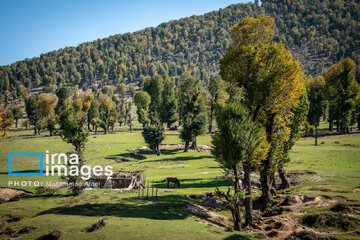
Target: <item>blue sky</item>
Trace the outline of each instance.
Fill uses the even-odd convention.
[[[43,53],[68,46],[76,46],[80,43],[94,40],[116,34],[136,31],[146,27],[155,26],[163,22],[193,15],[198,15],[225,7],[231,4],[242,2],[248,2],[251,0],[180,0],[176,1],[168,0],[121,0],[117,1],[103,0],[1,0],[0,5],[1,12],[0,17],[0,27],[1,31],[0,44],[0,65],[6,65],[16,61],[37,56]]]

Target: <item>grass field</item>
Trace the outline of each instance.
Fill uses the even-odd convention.
[[[115,170],[143,170],[147,179],[159,187],[159,198],[157,202],[139,200],[136,193],[122,193],[110,190],[87,190],[78,197],[71,196],[64,190],[51,195],[43,194],[0,205],[0,217],[8,214],[22,216],[20,221],[6,223],[15,232],[26,226],[37,226],[35,230],[27,234],[19,235],[20,239],[34,239],[54,228],[62,231],[65,239],[253,239],[257,237],[244,233],[228,232],[224,229],[199,223],[199,218],[192,215],[183,207],[188,200],[185,195],[194,195],[214,191],[215,187],[226,188],[231,183],[224,179],[222,171],[209,152],[190,151],[186,154],[180,150],[163,150],[161,157],[147,151],[141,152],[147,159],[118,163],[118,158],[127,157],[135,149],[145,145],[140,131],[120,132],[114,134],[90,136],[86,148],[85,155],[88,165],[112,165]],[[291,170],[306,170],[316,172],[311,180],[292,187],[286,191],[291,195],[302,194],[308,196],[326,195],[335,199],[347,199],[360,204],[360,135],[328,136],[318,139],[323,143],[315,148],[313,138],[303,138],[298,141],[291,154],[292,161],[286,169]],[[33,137],[30,131],[11,132],[5,140],[6,144],[0,156],[0,187],[8,187],[8,181],[24,180],[57,181],[59,177],[8,177],[7,172],[8,152],[43,152],[47,150],[58,153],[72,151],[71,145],[65,144],[58,136],[50,137]],[[18,171],[34,170],[38,168],[38,163],[32,159],[16,160],[14,167]],[[181,189],[166,189],[166,184],[159,181],[170,176],[178,177],[183,185]],[[164,144],[180,144],[177,131],[167,131]],[[106,219],[106,226],[90,233],[83,230],[101,219]],[[211,137],[207,135],[198,138],[198,145],[210,145]],[[355,237],[350,234],[341,234],[337,237],[345,239]],[[19,188],[35,192],[35,187],[20,187]],[[223,215],[230,216],[228,211],[219,211]]]

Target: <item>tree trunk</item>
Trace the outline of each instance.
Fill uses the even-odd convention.
[[[329,131],[333,131],[333,121],[331,109],[330,107],[329,111],[329,115],[328,113],[329,117]]]
[[[88,121],[88,130],[91,131],[90,125],[90,121]]]
[[[15,120],[16,128],[18,127],[18,119]]]
[[[340,132],[340,125],[338,119],[336,123],[337,131],[338,132]]]
[[[272,172],[269,176],[269,185],[274,187],[275,186],[276,186],[275,172]]]
[[[241,214],[240,203],[239,198],[235,203],[233,207],[233,214],[234,230],[239,231],[241,231]],[[233,182],[235,194],[236,195],[241,191],[240,178],[239,170],[237,166],[233,166],[234,176],[234,184]]]
[[[267,205],[271,200],[271,196],[270,187],[267,170],[265,169],[268,169],[265,165],[264,168],[260,173],[260,178],[262,190],[261,200],[264,205],[263,210],[267,207]]]
[[[244,185],[246,193],[245,202],[245,226],[247,226],[252,225],[253,221],[252,210],[252,201],[251,184],[251,180],[250,176],[251,172],[251,165],[249,164],[245,164],[243,165],[244,173]]]
[[[262,162],[262,166],[260,172],[260,179],[262,188],[262,192],[261,199],[264,206],[263,211],[267,206],[267,205],[271,200],[271,196],[269,180],[269,176],[271,168],[272,150],[272,146],[265,161]],[[274,123],[275,115],[270,115],[268,121],[266,125],[267,140],[271,145],[272,141],[273,127]]]
[[[329,120],[329,131],[333,131],[333,121],[331,120]]]
[[[167,128],[170,129],[171,127],[171,123],[169,121],[167,124]]]
[[[97,126],[95,126],[95,135],[97,135]]]
[[[318,146],[318,129],[316,124],[315,129],[315,146]]]
[[[105,133],[106,135],[108,133],[108,129],[106,125],[104,129]]]
[[[184,152],[188,152],[189,147],[189,143],[187,140],[185,143],[185,147]]]
[[[156,147],[156,152],[157,156],[160,156],[161,154],[160,149],[158,144]]]
[[[290,184],[286,176],[286,170],[282,168],[281,168],[278,170],[279,176],[280,177],[282,182],[280,186],[280,189],[286,189],[290,187]]]
[[[236,231],[241,231],[241,215],[240,206],[235,206],[234,210],[232,212],[233,217],[234,229]]]
[[[130,132],[132,132],[132,121],[130,120],[129,122]]]
[[[208,130],[211,135],[212,132],[212,128],[213,116],[214,108],[214,104],[211,104],[210,115],[209,126]]]
[[[193,141],[191,147],[190,145],[190,149],[192,149],[196,150],[197,148],[197,143],[196,136]]]

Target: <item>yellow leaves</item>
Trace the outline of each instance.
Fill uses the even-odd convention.
[[[104,64],[101,58],[97,60],[96,65],[99,66]]]
[[[86,112],[90,109],[91,103],[94,99],[94,95],[90,93],[91,94],[87,94],[84,98],[82,104],[82,111],[85,112]]]
[[[0,126],[2,125],[4,124],[2,124],[4,120],[3,117],[6,112],[6,107],[5,109],[4,104],[0,104]],[[4,135],[5,135],[5,129],[0,128],[0,139],[1,141],[1,136]]]
[[[3,122],[4,121],[2,116],[3,116],[6,110],[7,109],[5,109],[3,104],[0,104],[0,126],[4,124],[2,124]],[[6,134],[6,129],[0,129],[0,142],[2,139],[1,137]],[[5,143],[0,143],[0,151],[4,150],[2,148],[2,147],[4,144]]]
[[[105,94],[100,94],[99,101],[100,105],[100,109],[101,109],[105,112],[109,112],[115,108],[116,106],[109,96]]]
[[[82,100],[81,98],[77,98],[72,101],[72,106],[74,109],[76,113],[81,112],[82,108],[83,105]]]
[[[259,143],[257,147],[252,154],[250,158],[250,162],[253,164],[259,164],[264,160],[266,159],[271,146],[267,140],[266,140],[267,138],[265,130],[263,128],[259,128],[259,139],[260,139]]]
[[[53,114],[54,114],[54,110],[58,100],[58,98],[56,95],[43,93],[39,95],[38,102],[40,110],[40,114],[45,118]]]
[[[230,35],[232,40],[238,45],[254,45],[262,43],[269,43],[273,36],[274,23],[274,19],[264,15],[260,15],[258,18],[248,17],[244,18],[241,22],[235,25],[230,28]]]
[[[306,80],[306,84],[308,88],[323,88],[325,85],[325,78],[321,75],[319,75],[314,78],[310,76],[308,76]]]
[[[13,115],[12,111],[5,108],[3,104],[0,104],[0,140],[1,142],[1,137],[6,135],[6,134],[8,130],[12,124],[14,119],[13,120]],[[0,144],[0,146],[1,148],[3,144]],[[0,147],[0,151],[2,150]]]
[[[343,72],[352,72],[355,70],[355,66],[356,66],[355,62],[349,58],[347,58],[331,66],[329,70],[325,72],[324,76],[327,82],[335,81],[337,80],[337,76]]]
[[[101,119],[97,118],[93,118],[91,121],[91,123],[94,127],[95,126],[99,127],[101,122],[102,122]]]
[[[294,115],[291,111],[295,106],[299,106],[299,100],[304,90],[304,76],[301,71],[300,65],[298,61],[294,59],[291,53],[285,49],[284,45],[280,43],[270,43],[273,35],[274,20],[268,17],[262,16],[258,18],[246,18],[238,24],[232,27],[230,31],[231,36],[236,45],[229,48],[227,53],[220,61],[220,74],[225,81],[236,84],[240,88],[244,90],[245,103],[252,115],[252,120],[262,122],[266,128],[266,134],[271,143],[263,143],[252,157],[254,161],[260,162],[265,159],[268,151],[271,147],[271,158],[277,154],[276,152],[283,150],[287,141],[289,141],[291,134],[291,125],[294,121],[293,119]],[[275,116],[274,126],[272,123]]]
[[[256,63],[260,66],[257,73],[258,81],[258,89],[263,89],[257,94],[261,94],[262,103],[269,114],[277,114],[282,108],[292,106],[297,100],[300,97],[303,84],[300,78],[300,72],[301,74],[299,63],[297,60],[293,60],[291,53],[285,49],[283,44],[275,43],[262,45],[257,54],[256,55]]]

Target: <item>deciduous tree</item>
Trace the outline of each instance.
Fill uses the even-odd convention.
[[[331,66],[329,70],[325,72],[324,77],[326,82],[327,94],[329,102],[331,115],[335,117],[337,121],[338,127],[341,133],[349,133],[349,129],[351,121],[352,113],[355,109],[356,96],[357,96],[359,89],[359,85],[356,81],[354,76],[355,72],[355,65],[354,61],[349,58],[346,58],[338,63]],[[330,121],[334,121],[331,118]]]
[[[79,169],[83,166],[85,162],[83,154],[85,148],[85,144],[87,140],[88,134],[85,127],[86,119],[86,114],[81,111],[76,111],[73,106],[68,106],[62,113],[60,116],[60,122],[59,120],[61,130],[60,135],[62,140],[73,145],[77,154],[79,158],[79,163],[78,165]],[[79,195],[82,191],[85,186],[81,181],[80,176],[68,176],[68,182],[72,184],[70,188],[74,195]]]
[[[252,117],[253,121],[262,121],[266,130],[268,143],[272,143],[273,139],[274,123],[277,114],[286,109],[290,108],[296,104],[301,94],[303,84],[300,78],[300,67],[298,61],[294,60],[291,53],[284,48],[283,44],[270,42],[273,36],[274,22],[270,17],[260,16],[256,18],[248,17],[230,29],[230,34],[232,39],[235,44],[228,49],[228,53],[220,60],[220,72],[223,80],[236,85],[244,90],[245,104],[248,108]],[[263,161],[260,170],[260,178],[262,186],[262,198],[265,207],[271,200],[269,177],[273,170],[272,153],[273,152],[271,147],[267,159]]]
[[[216,107],[224,104],[226,99],[227,99],[226,85],[224,81],[222,80],[220,76],[216,75],[211,77],[209,85],[208,90],[210,94],[210,114],[209,125],[208,129],[209,133],[212,133],[213,124],[213,120],[215,112]]]
[[[164,87],[164,81],[162,76],[158,75],[157,75],[152,78],[145,81],[143,87],[143,91],[145,91],[149,94],[151,98],[151,102],[149,106],[149,116],[152,123],[154,123],[160,121],[160,116],[162,101],[162,94]]]
[[[36,135],[41,133],[38,130],[38,124],[41,118],[40,110],[37,97],[33,95],[34,96],[30,96],[25,99],[25,109],[30,122],[30,124],[34,126],[34,134]]]
[[[185,152],[189,151],[188,150],[189,144],[192,140],[192,148],[197,149],[196,137],[205,133],[206,129],[207,117],[206,119],[205,103],[204,90],[200,80],[185,73],[182,77],[181,81],[179,99],[180,104],[181,102],[182,110],[180,116],[180,120],[182,121],[183,125],[180,136],[185,143]]]
[[[149,148],[155,151],[158,156],[161,154],[159,146],[161,143],[165,138],[164,130],[163,126],[162,126],[158,124],[154,124],[152,125],[146,125],[143,130],[142,134],[146,143],[148,144]]]
[[[38,102],[40,114],[44,125],[47,126],[51,136],[56,124],[56,117],[54,116],[55,112],[55,108],[58,101],[58,97],[56,95],[43,93],[39,95]]]
[[[15,126],[17,129],[18,125],[18,120],[22,118],[24,114],[23,113],[20,107],[16,107],[12,109],[14,120],[15,118]]]
[[[105,95],[106,94],[101,94],[99,98],[99,109],[100,119],[102,120],[103,126],[106,135],[108,133],[109,121],[110,121],[111,111],[115,109],[115,105],[109,96]]]
[[[251,190],[250,173],[251,167],[256,161],[260,161],[265,158],[268,150],[266,139],[266,135],[264,129],[260,128],[258,124],[252,121],[252,117],[247,109],[239,102],[232,102],[217,111],[217,122],[220,131],[213,136],[212,143],[214,146],[212,153],[215,157],[217,162],[227,171],[230,171],[233,175],[234,199],[233,203],[230,207],[233,217],[234,225],[234,229],[240,231],[241,229],[240,202],[241,186],[240,168],[242,164],[245,172],[245,179],[244,179],[246,191],[245,203],[246,213],[246,224],[252,224],[252,209]]]
[[[134,98],[134,102],[137,108],[138,119],[139,123],[142,123],[144,128],[146,124],[150,123],[149,114],[149,106],[151,102],[151,98],[149,94],[147,92],[143,91],[138,91],[140,92],[137,92]]]
[[[162,123],[166,123],[168,128],[170,128],[172,124],[176,122],[177,118],[176,116],[177,110],[177,105],[175,95],[175,85],[173,81],[167,76],[165,76],[164,81],[164,88],[162,94],[162,99],[160,115],[161,121]]]
[[[308,113],[307,120],[309,124],[315,127],[315,146],[317,146],[317,128],[319,125],[320,119],[323,115],[326,107],[325,82],[323,76],[318,76],[315,78],[311,78],[310,76],[307,82],[307,94],[309,102],[309,109]]]

